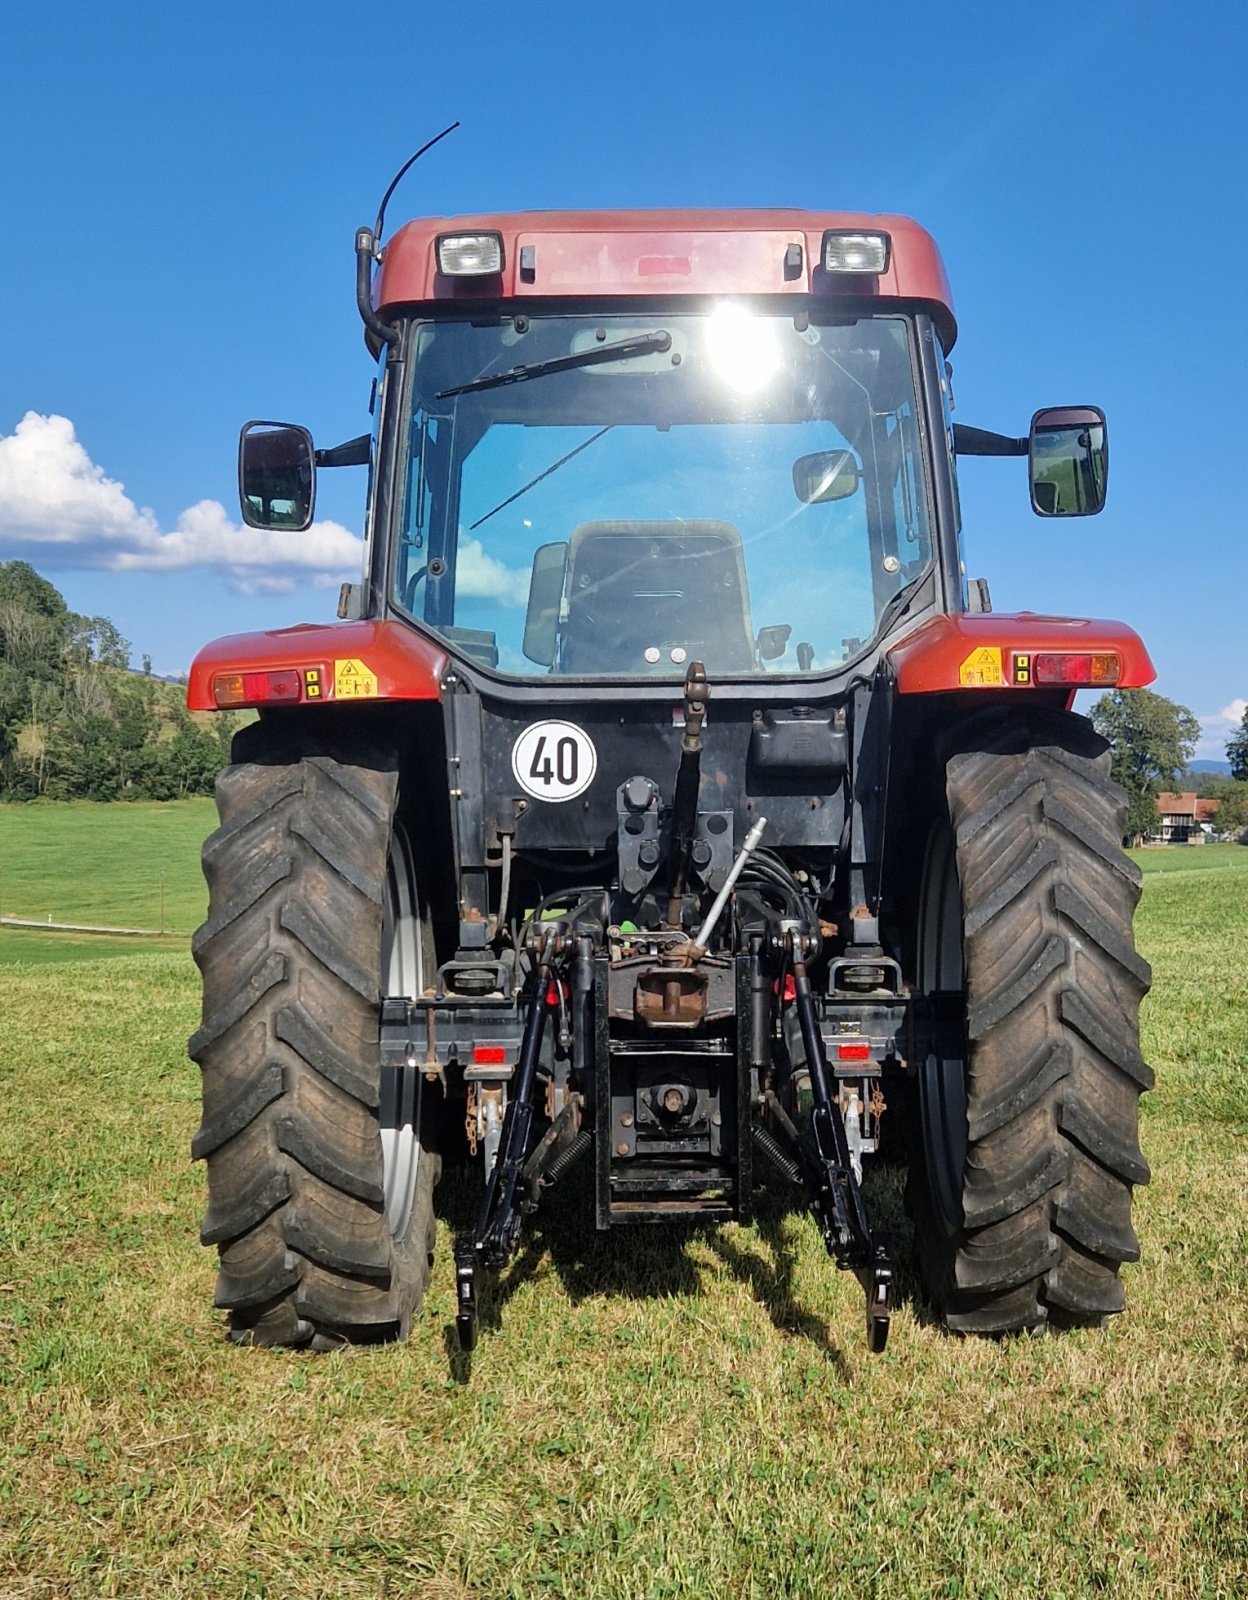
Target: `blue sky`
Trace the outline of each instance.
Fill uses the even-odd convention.
[[[353,301],[353,229],[371,220],[390,174],[423,139],[458,117],[464,126],[412,171],[391,203],[390,228],[411,214],[555,207],[781,205],[908,212],[934,232],[949,266],[961,331],[954,358],[959,421],[1020,433],[1039,404],[1098,402],[1109,412],[1112,462],[1109,507],[1091,522],[1054,523],[1031,516],[1020,462],[968,461],[961,480],[969,571],[990,578],[995,607],[1119,617],[1140,630],[1159,668],[1158,688],[1201,716],[1215,758],[1248,693],[1248,533],[1243,482],[1248,321],[1237,299],[1248,279],[1245,185],[1248,12],[1236,4],[1128,2],[820,4],[418,5],[59,3],[6,8],[0,36],[0,559],[27,558],[54,580],[76,610],[109,615],[157,671],[183,671],[201,643],[221,633],[329,617],[362,509],[363,472],[323,475],[316,533],[272,544],[239,531],[234,479],[237,426],[250,416],[304,421],[323,445],[363,432],[371,371]]]

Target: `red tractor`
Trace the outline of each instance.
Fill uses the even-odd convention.
[[[1137,1141],[1138,1096],[1152,1081],[1138,1050],[1138,1008],[1150,977],[1131,940],[1140,875],[1119,849],[1125,810],[1104,743],[1072,706],[1076,689],[1144,686],[1154,673],[1138,636],[1119,622],[991,612],[986,583],[963,575],[957,476],[965,456],[1025,456],[1037,515],[1082,517],[1102,509],[1108,472],[1105,415],[1092,405],[1039,410],[1025,438],[955,424],[948,357],[957,332],[944,267],[930,235],[905,217],[779,211],[520,214],[412,221],[381,248],[369,229],[357,235],[357,299],[376,364],[370,435],[320,451],[302,427],[254,421],[242,430],[239,485],[246,522],[296,539],[312,522],[317,468],[368,466],[363,578],[343,588],[338,622],[225,638],[201,651],[189,682],[192,708],[256,708],[217,787],[221,824],[203,850],[211,910],[195,941],[205,1008],[189,1051],[203,1069],[203,1120],[193,1148],[209,1169],[203,1240],[221,1253],[216,1298],[237,1341],[321,1348],[407,1336],[430,1277],[442,1153],[481,1161],[481,1209],[455,1248],[460,1339],[473,1346],[481,1275],[504,1267],[544,1190],[587,1162],[597,1227],[749,1221],[762,1169],[803,1189],[832,1257],[864,1282],[871,1347],[882,1348],[894,1297],[888,1241],[870,1226],[861,1163],[886,1147],[905,1160],[923,1286],[949,1329],[990,1334],[1097,1322],[1124,1307],[1118,1266],[1138,1256],[1130,1194],[1149,1174]]]

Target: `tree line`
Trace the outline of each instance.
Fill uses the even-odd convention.
[[[216,715],[209,726],[199,725],[185,708],[183,689],[150,676],[150,657],[143,657],[144,672],[130,671],[130,646],[109,618],[81,616],[69,610],[59,590],[24,561],[0,562],[0,799],[173,799],[211,793],[216,775],[227,761],[236,718]]]

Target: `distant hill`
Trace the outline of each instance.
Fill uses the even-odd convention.
[[[1205,773],[1231,777],[1231,767],[1228,761],[1222,761],[1203,759],[1190,762],[1186,771],[1193,774]]]

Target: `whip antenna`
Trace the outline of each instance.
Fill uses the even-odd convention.
[[[376,244],[380,243],[386,207],[398,184],[410,168],[418,159],[449,134],[459,127],[461,123],[457,120],[421,147],[406,161],[396,174],[382,197],[373,231],[374,240]]]

